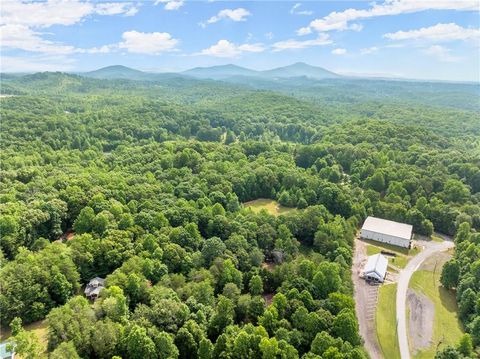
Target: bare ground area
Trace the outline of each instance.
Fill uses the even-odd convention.
[[[441,252],[425,260],[421,265],[418,270],[428,270],[433,272],[437,272],[441,270],[444,264],[452,257],[451,253],[447,251],[448,252]]]
[[[407,303],[409,311],[409,326],[408,326],[411,350],[415,353],[420,350],[428,348],[431,346],[431,342],[433,330],[433,325],[435,310],[434,303],[425,295],[409,288],[407,292]]]
[[[359,323],[360,333],[365,342],[364,346],[372,359],[379,359],[383,357],[376,335],[375,322],[375,313],[378,294],[378,286],[367,284],[361,276],[363,268],[367,259],[366,245],[363,241],[356,240],[355,245],[352,272],[352,280],[354,284],[354,293],[356,312]]]

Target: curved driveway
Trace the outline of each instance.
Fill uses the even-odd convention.
[[[450,241],[436,242],[431,241],[427,243],[423,241],[417,244],[423,244],[425,248],[408,262],[407,266],[399,272],[396,301],[397,328],[399,347],[400,349],[401,359],[410,359],[410,355],[408,341],[406,318],[406,302],[408,285],[412,274],[416,271],[423,261],[435,253],[444,251],[454,246],[454,243]]]

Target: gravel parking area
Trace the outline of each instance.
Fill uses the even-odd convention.
[[[354,286],[354,294],[357,317],[359,322],[360,333],[365,342],[364,345],[369,354],[372,359],[378,359],[383,358],[382,352],[379,346],[376,334],[375,319],[375,315],[378,292],[378,285],[368,285],[361,276],[363,268],[367,259],[366,244],[360,240],[355,240],[353,263],[352,270],[352,279]]]

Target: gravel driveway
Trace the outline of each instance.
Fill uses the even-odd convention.
[[[378,343],[376,334],[375,317],[375,313],[379,286],[367,284],[364,279],[360,277],[367,258],[366,247],[366,243],[355,239],[354,248],[354,253],[352,271],[352,279],[354,286],[354,295],[356,312],[359,323],[360,334],[364,340],[364,346],[372,359],[382,359],[383,355]]]

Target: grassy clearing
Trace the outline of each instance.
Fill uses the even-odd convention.
[[[432,241],[438,242],[442,242],[444,241],[441,237],[434,235],[431,236]]]
[[[396,316],[396,296],[397,284],[388,284],[380,286],[375,318],[376,326],[377,339],[383,353],[384,358],[393,359],[400,359],[400,354],[397,337]]]
[[[363,240],[368,243],[367,246],[367,256],[373,255],[379,253],[383,250],[385,250],[396,253],[396,257],[388,256],[389,263],[399,268],[403,268],[408,264],[409,256],[402,254],[401,247],[399,252],[397,249],[386,248],[386,246],[390,246],[388,244],[384,246],[383,244],[378,245],[370,244],[374,241]]]
[[[374,246],[380,248],[380,250],[384,250],[398,254],[407,255],[412,255],[411,253],[414,249],[410,250],[407,248],[405,248],[393,245],[386,243],[375,241],[367,239],[360,239],[369,245]]]
[[[437,268],[436,272],[428,270],[419,270],[414,273],[411,279],[409,286],[414,289],[423,293],[434,303],[435,309],[432,339],[432,344],[429,349],[418,352],[414,357],[416,359],[428,359],[434,357],[438,344],[441,349],[448,345],[456,345],[463,334],[462,325],[458,318],[457,305],[454,294],[441,286],[440,281],[441,268]]]
[[[255,200],[244,203],[244,208],[250,208],[253,212],[257,213],[262,210],[266,210],[270,214],[276,216],[284,214],[287,214],[291,212],[297,211],[299,209],[287,207],[280,205],[277,201],[270,199],[257,199]]]
[[[41,320],[43,321],[39,321],[25,325],[24,328],[25,330],[33,332],[37,337],[39,341],[42,350],[41,354],[46,354],[47,350],[48,340],[48,326],[46,320]],[[0,341],[4,341],[8,339],[11,335],[11,331],[8,329],[2,329],[0,337]]]

